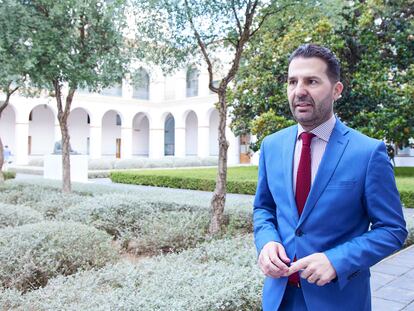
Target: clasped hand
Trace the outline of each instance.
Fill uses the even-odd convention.
[[[300,259],[290,264],[291,260],[287,256],[284,248],[282,244],[275,242],[268,242],[263,248],[259,256],[258,264],[263,273],[267,276],[275,278],[287,277],[299,271],[301,278],[305,279],[310,283],[314,283],[319,286],[322,286],[332,281],[336,276],[336,272],[326,255],[323,253],[315,253]]]

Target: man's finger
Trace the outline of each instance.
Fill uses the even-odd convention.
[[[284,247],[280,245],[278,245],[277,249],[279,257],[283,262],[287,264],[290,263],[290,259],[286,254]]]
[[[304,258],[301,259],[293,263],[289,268],[289,275],[293,274],[300,271],[301,270],[303,270],[307,268],[308,264],[307,260]]]

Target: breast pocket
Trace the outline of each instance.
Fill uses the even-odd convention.
[[[327,185],[327,189],[351,189],[355,187],[356,181],[354,180],[346,180],[342,181],[332,181]]]

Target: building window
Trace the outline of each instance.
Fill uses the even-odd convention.
[[[116,125],[118,126],[122,126],[122,122],[121,118],[119,114],[117,114],[116,117]]]
[[[141,68],[133,75],[132,79],[133,87],[133,98],[140,99],[148,100],[149,98],[149,76],[146,70],[142,68]]]
[[[186,79],[186,93],[187,97],[189,97],[198,96],[198,82],[199,72],[195,67],[191,67],[187,70]]]
[[[122,95],[122,79],[121,79],[117,82],[119,83],[114,83],[113,85],[103,89],[102,90],[100,93],[101,95],[108,96],[114,96],[121,97]]]

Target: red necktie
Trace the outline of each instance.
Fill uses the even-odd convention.
[[[315,135],[313,133],[303,132],[301,135],[302,143],[302,147],[300,159],[298,168],[297,172],[296,187],[296,193],[295,198],[299,217],[301,216],[304,207],[311,187],[311,149],[310,147],[312,139]],[[300,274],[296,273],[289,276],[289,283],[297,284],[299,287],[299,275]],[[296,256],[293,260],[296,261]]]

